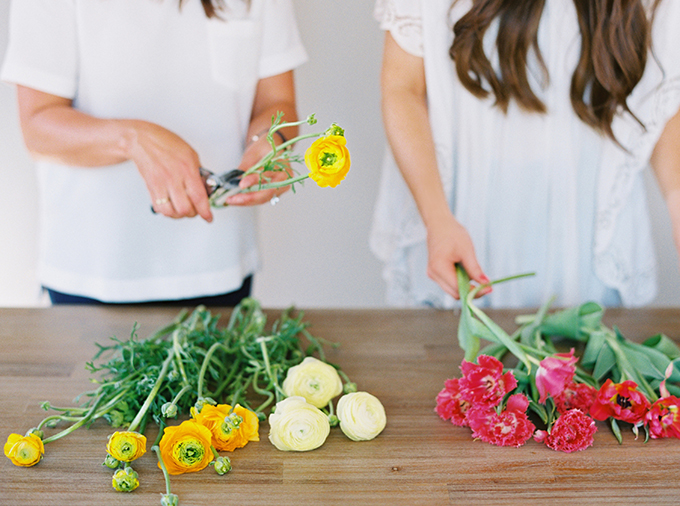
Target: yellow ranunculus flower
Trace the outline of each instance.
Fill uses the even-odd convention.
[[[146,451],[146,437],[140,433],[127,431],[116,432],[110,436],[107,445],[107,452],[115,459],[122,462],[131,462],[142,456]]]
[[[374,396],[366,392],[354,392],[341,397],[337,405],[337,415],[340,422],[340,428],[349,438],[355,441],[363,441],[375,438],[386,427],[386,416],[384,408],[380,401]]]
[[[324,443],[330,432],[330,425],[327,416],[317,408],[306,402],[304,398],[296,396],[287,398],[277,404],[274,411],[270,414],[269,419],[270,428],[269,439],[276,448],[283,451],[306,451],[316,449]]]
[[[211,448],[211,441],[212,435],[209,429],[193,420],[183,421],[179,426],[169,426],[164,429],[163,437],[159,443],[159,449],[168,473],[174,475],[203,470],[213,459],[213,454]]]
[[[259,441],[259,421],[257,415],[252,411],[237,404],[231,413],[231,405],[223,404],[215,406],[206,403],[199,412],[195,408],[191,408],[191,413],[196,422],[208,428],[212,434],[212,444],[219,451],[232,451],[237,448],[243,447],[250,441]]]
[[[305,152],[305,162],[310,172],[309,177],[315,181],[319,187],[336,187],[346,176],[350,168],[350,155],[346,145],[346,140],[344,136],[340,135],[328,135],[315,140]]]
[[[44,446],[40,437],[33,433],[23,436],[14,433],[9,435],[8,439],[4,446],[4,453],[16,466],[29,467],[34,465],[41,461],[44,454]]]
[[[318,408],[324,407],[335,397],[341,393],[343,389],[341,380],[335,368],[328,364],[313,357],[307,357],[299,364],[288,369],[287,375],[282,385],[282,388],[287,397],[296,396],[300,396],[305,398],[307,402]]]

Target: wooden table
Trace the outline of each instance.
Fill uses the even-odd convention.
[[[556,504],[648,504],[663,505],[680,504],[680,440],[638,440],[626,429],[623,446],[617,443],[605,423],[600,423],[594,447],[574,454],[557,453],[531,440],[521,448],[503,448],[472,440],[469,429],[452,426],[434,414],[434,400],[445,379],[457,374],[462,355],[454,338],[458,315],[450,311],[422,310],[316,310],[304,312],[313,334],[341,344],[328,355],[363,389],[376,395],[385,405],[389,425],[375,441],[353,443],[335,428],[324,446],[310,453],[278,452],[267,440],[268,425],[262,423],[259,441],[231,454],[234,470],[222,478],[210,470],[173,477],[172,486],[182,505],[252,504],[339,505],[541,504],[548,500]],[[136,321],[143,337],[172,320],[177,311],[165,308],[132,308],[58,307],[38,309],[0,309],[0,436],[3,444],[10,432],[23,433],[44,418],[39,406],[44,399],[63,406],[90,385],[84,365],[96,353],[95,342],[105,343],[111,335],[126,339]],[[111,487],[111,471],[102,466],[106,440],[112,430],[102,419],[88,429],[80,429],[65,438],[47,445],[44,461],[32,468],[17,468],[3,456],[0,465],[0,505],[158,505],[165,485],[152,451],[134,463],[142,485],[132,494],[116,493]],[[629,310],[607,310],[604,323],[618,326],[627,337],[638,341],[660,332],[680,340],[680,309]],[[507,330],[514,330],[513,311],[488,311],[489,315]],[[280,311],[268,311],[272,322]],[[214,310],[228,317],[229,309]],[[152,441],[156,437],[151,430],[147,434]]]

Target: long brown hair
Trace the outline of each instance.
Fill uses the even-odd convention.
[[[222,11],[226,9],[226,6],[224,0],[201,0],[202,5],[204,9],[205,13],[208,18],[219,18],[219,11]],[[246,5],[250,5],[250,0],[243,0]],[[180,0],[180,9],[182,5],[186,0]]]
[[[619,108],[629,112],[627,98],[642,77],[651,45],[651,27],[654,13],[661,0],[654,0],[649,16],[643,4],[644,0],[573,0],[577,13],[581,37],[581,54],[571,80],[571,103],[578,117],[588,125],[614,139],[611,123]],[[511,100],[515,100],[525,110],[541,113],[547,111],[544,103],[532,92],[527,75],[527,56],[530,49],[534,50],[547,83],[549,76],[538,46],[538,27],[546,0],[474,0],[472,8],[456,22],[453,29],[454,40],[449,53],[454,62],[459,79],[466,88],[477,97],[483,98],[493,93],[497,105],[505,112]],[[499,58],[499,74],[494,70],[484,50],[483,40],[485,32],[496,17],[500,23],[496,42]]]

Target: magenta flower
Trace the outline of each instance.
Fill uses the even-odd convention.
[[[594,434],[597,430],[594,420],[586,415],[578,409],[571,409],[559,417],[552,427],[549,433],[545,431],[536,431],[534,438],[537,442],[543,442],[551,449],[568,453],[583,450],[593,445],[594,441]]]
[[[536,385],[540,395],[539,402],[544,403],[549,394],[554,398],[563,392],[566,387],[573,379],[575,372],[575,364],[579,358],[574,357],[574,351],[573,347],[569,353],[555,354],[542,360],[536,374]]]
[[[627,422],[632,424],[636,424],[643,421],[647,412],[650,407],[650,403],[643,393],[638,390],[635,382],[629,380],[616,384],[609,378],[601,387],[597,394],[595,401],[590,409],[590,415],[596,420],[604,420],[610,417]]]
[[[669,396],[661,398],[654,403],[645,415],[645,423],[648,425],[651,438],[662,438],[671,437],[680,438],[680,400],[675,396]]]
[[[503,374],[503,365],[497,358],[480,354],[477,365],[464,360],[461,365],[463,376],[459,381],[461,392],[461,398],[477,408],[492,407],[498,405],[506,394],[516,388],[517,382],[511,371]]]
[[[572,409],[578,409],[585,413],[589,413],[592,405],[595,401],[597,394],[597,389],[589,385],[582,383],[576,383],[572,381],[562,392],[554,397],[555,405],[557,410],[561,415]]]
[[[473,432],[473,437],[494,445],[520,447],[532,436],[536,428],[528,418],[525,412],[529,404],[528,399],[522,394],[513,394],[508,400],[505,410],[499,414],[491,407],[482,408],[472,407],[467,413],[467,418],[469,425]]]
[[[468,426],[465,416],[470,404],[461,398],[461,392],[458,379],[455,378],[446,380],[444,388],[438,394],[436,400],[437,404],[435,410],[442,419],[451,421],[454,425],[461,426]]]

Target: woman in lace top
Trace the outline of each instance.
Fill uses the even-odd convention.
[[[384,264],[390,302],[399,305],[452,306],[459,293],[453,265],[461,263],[476,283],[530,271],[537,275],[495,287],[482,301],[496,307],[534,307],[555,296],[557,305],[574,305],[591,299],[607,305],[643,306],[656,296],[656,268],[643,180],[644,170],[651,165],[668,204],[676,244],[680,250],[680,35],[680,1],[537,0],[512,3],[492,0],[378,0],[375,15],[386,32],[382,78],[384,121],[390,148],[384,163],[370,246]]]

